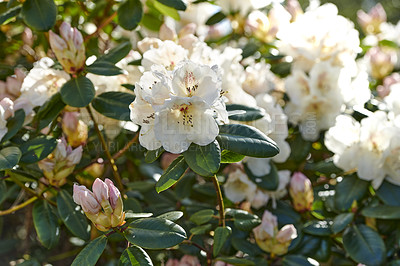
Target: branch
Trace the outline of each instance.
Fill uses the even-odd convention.
[[[0,216],[1,216],[5,215],[10,214],[25,207],[39,199],[39,198],[35,196],[26,201],[9,209],[4,211],[0,211]]]

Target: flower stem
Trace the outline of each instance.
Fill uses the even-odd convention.
[[[214,184],[215,189],[217,193],[217,197],[219,206],[219,225],[225,227],[225,213],[223,200],[221,191],[220,187],[219,182],[216,175],[215,174],[212,178],[212,180]]]
[[[112,156],[111,155],[104,138],[103,135],[100,130],[92,112],[91,108],[88,105],[86,108],[94,124],[94,127],[100,141],[108,159],[109,159],[113,173],[115,179],[118,187],[122,194],[123,190],[123,186],[120,175],[119,174],[118,169]]]
[[[39,198],[35,196],[31,198],[24,202],[9,209],[4,211],[0,211],[0,216],[1,216],[13,213],[14,212],[21,209],[30,204],[34,202],[39,199]]]

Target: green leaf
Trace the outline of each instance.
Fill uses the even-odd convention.
[[[25,119],[25,113],[23,109],[18,109],[20,110],[15,111],[14,116],[8,119],[7,124],[7,132],[3,137],[0,142],[4,142],[10,139],[18,133],[18,132],[22,127],[24,123]]]
[[[329,236],[332,232],[330,226],[331,228],[331,223],[327,221],[311,221],[313,222],[309,222],[304,225],[303,232],[307,233],[311,235],[322,236]]]
[[[400,197],[400,186],[395,185],[386,181],[383,181],[383,182],[379,188],[376,192],[376,195],[387,205],[396,206],[400,206],[400,201],[398,200]]]
[[[123,73],[123,71],[113,63],[108,61],[96,60],[94,63],[86,67],[86,70],[91,73],[98,75],[107,76],[113,76],[118,75]]]
[[[261,219],[256,215],[248,213],[247,211],[235,209],[227,209],[226,211],[226,215],[228,215],[233,216],[234,220],[234,224],[237,229],[244,231],[249,231],[260,224],[261,223]]]
[[[190,221],[191,221],[198,225],[202,225],[202,224],[206,223],[212,219],[214,215],[214,210],[210,209],[204,209],[206,210],[201,210],[195,213],[190,217]]]
[[[86,245],[73,261],[71,266],[79,266],[83,265],[88,266],[93,266],[95,265],[102,254],[107,244],[107,237],[104,235],[102,235],[93,240],[87,245]]]
[[[162,214],[156,217],[159,218],[160,218],[172,221],[174,222],[178,220],[183,216],[183,212],[179,211],[173,211],[169,212]]]
[[[23,4],[21,13],[24,20],[27,25],[32,28],[38,31],[47,31],[52,28],[56,21],[57,11],[57,7],[53,0],[26,0]]]
[[[191,228],[190,231],[191,234],[196,235],[200,235],[204,234],[209,231],[211,230],[212,226],[211,224],[205,224],[203,225]]]
[[[306,257],[299,255],[285,255],[282,261],[283,266],[311,266],[314,264],[312,264],[308,261]]]
[[[237,266],[252,266],[256,264],[252,261],[247,259],[234,257],[220,257],[215,259],[218,261],[222,261],[227,263],[230,264]]]
[[[141,22],[142,25],[149,29],[153,31],[159,31],[160,28],[163,22],[163,21],[156,17],[151,14],[144,14],[143,18]]]
[[[221,12],[218,12],[216,13],[209,18],[205,23],[205,24],[210,26],[216,24],[220,22],[227,17],[226,16],[225,14]]]
[[[93,84],[87,77],[81,76],[77,78],[73,78],[64,84],[60,89],[61,97],[64,103],[73,107],[86,107],[93,99],[95,95],[95,89]]]
[[[217,139],[223,149],[225,149],[241,154],[248,156],[265,158],[266,157],[273,157],[279,153],[279,149],[274,141],[269,138],[256,128],[245,125],[235,124],[230,125],[224,125],[220,126],[220,132]]]
[[[367,207],[363,209],[362,208],[361,214],[367,217],[377,218],[380,219],[400,219],[400,207],[398,206],[397,206],[378,205],[378,206]]]
[[[244,168],[246,173],[251,180],[259,187],[269,191],[276,191],[279,185],[279,176],[278,171],[275,165],[271,160],[269,163],[270,167],[270,171],[267,175],[261,176],[256,176],[252,173],[250,168],[245,164],[244,163]]]
[[[369,265],[381,265],[385,260],[386,250],[385,245],[382,239],[378,233],[366,225],[361,224],[359,225],[355,225],[351,227],[346,230],[343,236],[343,244],[346,251],[350,256],[353,259],[357,262]]]
[[[61,96],[61,94],[58,92],[55,94],[47,101],[41,106],[35,118],[38,122],[39,120],[39,125],[38,129],[40,130],[44,128],[50,124],[59,114],[64,108],[67,105],[62,101]]]
[[[142,4],[140,0],[126,0],[125,2],[120,5],[117,12],[118,12],[118,17],[119,25],[123,28],[127,30],[133,30],[137,27],[141,20],[143,15],[143,9]]]
[[[156,0],[159,2],[165,5],[173,8],[177,10],[185,11],[186,9],[186,4],[181,0]]]
[[[366,181],[360,179],[353,175],[351,176],[344,176],[342,182],[338,183],[335,188],[335,205],[338,210],[344,211],[348,210],[351,206],[354,200],[360,200],[364,196],[367,191],[369,183]]]
[[[39,240],[44,247],[50,249],[56,246],[59,240],[60,236],[60,228],[58,223],[58,219],[53,209],[53,208],[50,204],[43,200],[44,201],[39,201],[34,204],[33,211],[33,221]]]
[[[12,18],[16,16],[20,13],[21,9],[21,6],[16,6],[14,7],[7,10],[7,11],[0,15],[0,25],[2,25],[4,24]]]
[[[152,150],[150,150],[146,152],[145,157],[145,162],[148,163],[152,163],[158,159],[163,153],[166,150],[162,147],[158,148],[160,149]]]
[[[240,161],[246,156],[227,150],[223,150],[221,153],[221,163],[235,163]]]
[[[228,110],[228,115],[230,120],[241,121],[252,121],[257,120],[265,116],[265,110],[261,108],[257,107],[251,107],[243,105],[235,104],[230,104],[226,105],[226,107],[227,112]]]
[[[150,257],[149,256],[143,249],[137,246],[133,246],[126,248],[124,252],[122,254],[119,261],[119,266],[152,266],[153,264]]]
[[[21,145],[20,148],[22,153],[21,162],[29,164],[37,162],[45,158],[51,153],[53,152],[57,145],[57,141],[55,138],[48,136],[40,136],[38,137],[30,140]]]
[[[130,41],[127,41],[120,44],[114,48],[108,51],[109,52],[99,57],[97,61],[107,61],[116,64],[128,55],[132,48]]]
[[[92,105],[95,110],[100,113],[107,117],[123,121],[130,121],[130,116],[129,105],[134,101],[135,97],[134,95],[129,93],[123,92],[111,91],[113,92],[106,92],[99,95],[93,99]]]
[[[80,210],[77,210],[77,206],[73,200],[72,196],[65,190],[60,190],[57,196],[57,207],[58,213],[61,219],[70,232],[74,235],[86,241],[90,240],[90,232],[88,223],[86,217],[82,214]]]
[[[129,226],[124,232],[125,237],[130,243],[149,249],[163,249],[167,248],[172,247],[182,242],[186,237],[186,233],[183,228],[169,220],[158,218],[146,218],[144,219],[139,219],[132,222]]]
[[[331,226],[331,229],[334,234],[336,234],[340,232],[346,228],[352,221],[354,217],[354,213],[343,213],[341,214],[340,214],[334,218],[333,223]]]
[[[232,246],[238,251],[242,251],[242,252],[250,255],[251,256],[256,256],[262,254],[263,252],[256,244],[252,243],[247,240],[243,238],[240,238],[232,237],[231,242]]]
[[[189,146],[188,150],[183,153],[184,158],[189,167],[195,172],[200,175],[208,177],[213,175],[218,172],[220,165],[221,157],[221,153],[220,148],[218,142],[214,140],[213,142],[205,146],[201,146],[193,143]]]
[[[13,168],[19,161],[21,157],[21,152],[19,148],[17,147],[9,147],[2,149],[0,152],[0,171]]]
[[[159,193],[167,189],[173,185],[182,177],[186,170],[187,170],[188,166],[183,156],[181,154],[179,157],[174,160],[164,172],[156,184],[156,191]]]
[[[177,10],[173,8],[163,4],[157,1],[154,1],[153,4],[155,9],[156,9],[161,13],[167,16],[169,16],[173,18],[173,19],[178,21],[180,20],[180,16]]]
[[[213,255],[214,257],[218,255],[220,252],[226,241],[232,232],[231,228],[229,227],[217,227],[215,231],[214,232],[214,238],[213,251]]]
[[[153,213],[138,213],[130,212],[126,212],[125,214],[125,218],[128,219],[132,219],[145,218],[153,216]]]
[[[301,162],[305,160],[310,152],[310,151],[312,144],[310,141],[307,141],[302,138],[301,134],[297,133],[299,134],[294,134],[294,138],[290,143],[291,149],[291,153],[289,158],[294,160],[296,162]]]

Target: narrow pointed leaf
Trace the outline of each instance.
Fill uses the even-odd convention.
[[[119,75],[123,73],[123,71],[113,63],[108,61],[97,60],[92,64],[86,67],[86,70],[91,73],[98,75],[107,76],[112,76]]]
[[[159,193],[167,189],[176,183],[185,172],[187,170],[188,166],[183,156],[181,155],[173,161],[170,165],[164,172],[156,184],[156,191]]]

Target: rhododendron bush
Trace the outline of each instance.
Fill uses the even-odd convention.
[[[295,0],[280,1],[262,0],[103,0],[97,1],[9,0],[0,3],[0,265],[11,265],[320,265],[398,265],[400,261],[400,97],[400,26],[387,21],[385,10],[379,3],[370,10],[358,10],[356,23],[342,16],[334,4],[312,1],[305,9]]]

